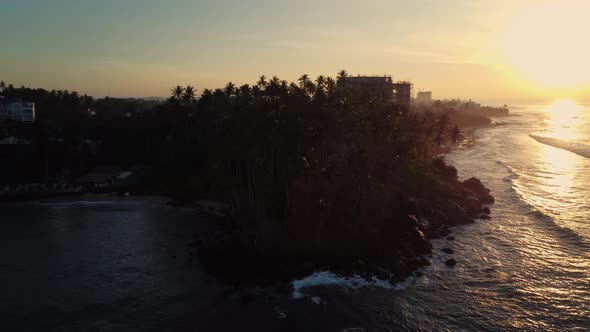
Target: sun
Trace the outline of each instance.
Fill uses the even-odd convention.
[[[517,8],[507,19],[500,38],[501,50],[508,65],[524,78],[546,87],[553,88],[578,88],[590,83],[590,44],[585,37],[590,28],[590,21],[586,18],[590,9],[590,1],[584,1],[571,0],[569,1],[540,1],[528,3],[528,5]]]

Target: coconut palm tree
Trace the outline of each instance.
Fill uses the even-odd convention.
[[[331,77],[327,77],[325,81],[326,92],[328,96],[332,96],[335,93],[336,89],[336,81]]]
[[[189,85],[183,90],[181,98],[183,102],[185,105],[189,105],[193,103],[195,100],[195,96],[196,92],[195,88]]]
[[[344,86],[348,77],[348,72],[347,74],[346,70],[342,70],[338,72],[337,77],[337,82],[339,86]]]
[[[225,87],[224,90],[225,95],[226,93],[227,98],[231,98],[235,94],[236,90],[236,86],[231,82],[228,82]]]
[[[308,74],[304,74],[297,80],[299,81],[299,85],[301,89],[306,89],[307,85],[309,81],[309,76]]]
[[[316,80],[315,87],[313,94],[314,95],[314,99],[319,100],[323,100],[326,94],[325,93],[326,78],[323,75],[319,75]]]
[[[184,89],[182,86],[178,85],[175,88],[171,89],[171,101],[180,102],[184,93]]]
[[[456,145],[464,139],[464,137],[461,132],[458,126],[454,125],[448,133],[448,140],[449,140],[447,148],[443,157],[447,155],[446,154],[450,152],[451,148]]]
[[[259,78],[258,83],[257,81],[257,86],[262,89],[265,89],[267,85],[268,84],[266,80],[266,76],[265,75],[261,75]]]

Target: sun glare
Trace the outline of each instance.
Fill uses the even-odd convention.
[[[581,111],[581,107],[572,100],[566,99],[560,99],[555,101],[544,110],[549,115],[549,119],[546,120],[550,127],[548,131],[552,137],[564,140],[574,140],[578,138],[579,115]]]
[[[538,2],[515,10],[514,15],[510,16],[501,37],[501,47],[507,62],[518,74],[529,80],[546,87],[566,89],[577,88],[590,83],[590,67],[587,62],[590,57],[590,44],[585,39],[586,32],[590,30],[590,22],[587,18],[587,14],[590,10],[590,1],[549,1]]]

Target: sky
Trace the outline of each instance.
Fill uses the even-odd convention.
[[[167,96],[171,87],[177,85],[193,85],[198,89],[223,87],[227,81],[239,84],[256,82],[260,75],[274,76],[291,81],[306,73],[314,77],[320,74],[333,76],[343,68],[351,74],[391,75],[396,79],[413,81],[416,91],[433,91],[434,98],[458,98],[501,103],[523,102],[556,98],[582,98],[590,93],[590,69],[584,62],[590,58],[590,46],[586,46],[583,31],[590,31],[590,25],[583,16],[590,8],[583,0],[546,1],[542,0],[424,0],[418,1],[370,0],[361,1],[337,0],[218,0],[214,1],[186,0],[0,0],[0,79],[15,85],[74,90],[94,96],[136,97]]]

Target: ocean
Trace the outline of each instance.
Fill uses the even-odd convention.
[[[218,282],[199,268],[198,259],[187,246],[200,218],[191,210],[176,209],[140,201],[79,201],[63,203],[25,203],[2,205],[0,212],[0,322],[2,330],[85,331],[163,331],[340,331],[349,327],[372,331],[590,331],[590,162],[585,149],[590,149],[590,107],[565,101],[548,105],[511,107],[511,117],[493,119],[497,125],[474,131],[475,143],[456,148],[446,159],[458,168],[460,178],[478,177],[492,190],[497,202],[490,207],[492,219],[455,227],[452,232],[455,240],[440,239],[433,241],[432,265],[420,269],[423,275],[410,277],[403,283],[390,287],[377,283],[362,283],[338,278],[327,271],[314,277],[319,286],[298,288],[295,293],[261,289],[240,290]],[[445,267],[444,261],[452,256],[458,262],[454,268]],[[452,248],[455,254],[445,254],[441,248]]]

